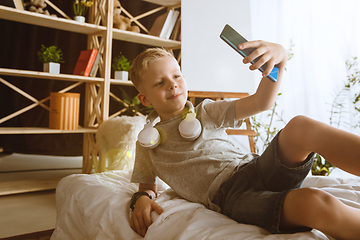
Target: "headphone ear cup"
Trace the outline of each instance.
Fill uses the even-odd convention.
[[[178,127],[180,135],[186,140],[190,140],[188,141],[194,140],[198,138],[202,130],[202,127],[200,122],[198,119],[194,118],[194,119],[189,121],[189,120],[186,119],[181,121],[181,122]]]
[[[140,145],[146,148],[152,149],[158,146],[160,142],[160,135],[157,129],[151,126],[153,125],[149,124],[146,124],[143,130],[139,133],[138,138]]]

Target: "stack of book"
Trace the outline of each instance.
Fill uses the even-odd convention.
[[[81,51],[74,70],[73,74],[76,75],[95,77],[98,67],[101,56],[97,49],[88,49],[90,50],[85,50]]]
[[[180,20],[179,18],[180,12],[176,10],[171,9],[166,13],[158,17],[155,21],[152,27],[149,32],[150,35],[158,36],[162,38],[169,39],[179,40],[178,38],[180,30]]]

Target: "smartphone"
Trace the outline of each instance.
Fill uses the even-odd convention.
[[[244,57],[245,57],[251,54],[255,49],[256,48],[250,48],[242,50],[238,49],[238,45],[242,43],[243,43],[248,41],[235,30],[230,26],[226,24],[220,35],[221,40],[222,39],[234,49]],[[267,77],[271,79],[272,81],[276,82],[277,80],[278,74],[278,70],[280,70],[276,67],[274,67],[271,72]],[[258,69],[261,71],[262,73],[267,67],[267,63],[266,63]],[[259,60],[261,56],[257,58],[251,63],[254,63]]]

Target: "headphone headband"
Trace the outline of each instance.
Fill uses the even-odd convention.
[[[148,116],[147,115],[146,122],[150,122],[152,123],[159,117],[157,112],[155,111],[157,110],[153,110],[153,112],[152,110]],[[187,101],[185,106],[186,106],[189,108],[189,112],[194,113],[195,113],[195,110],[193,104],[189,101]]]

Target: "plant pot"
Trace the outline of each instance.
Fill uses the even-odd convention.
[[[75,15],[74,20],[81,23],[85,23],[85,17],[83,16],[76,16]]]
[[[43,71],[46,72],[54,74],[59,74],[60,72],[60,63],[48,62],[50,63],[44,63],[43,66]]]
[[[115,79],[127,81],[128,79],[128,72],[126,71],[115,71],[115,75],[114,77]]]

